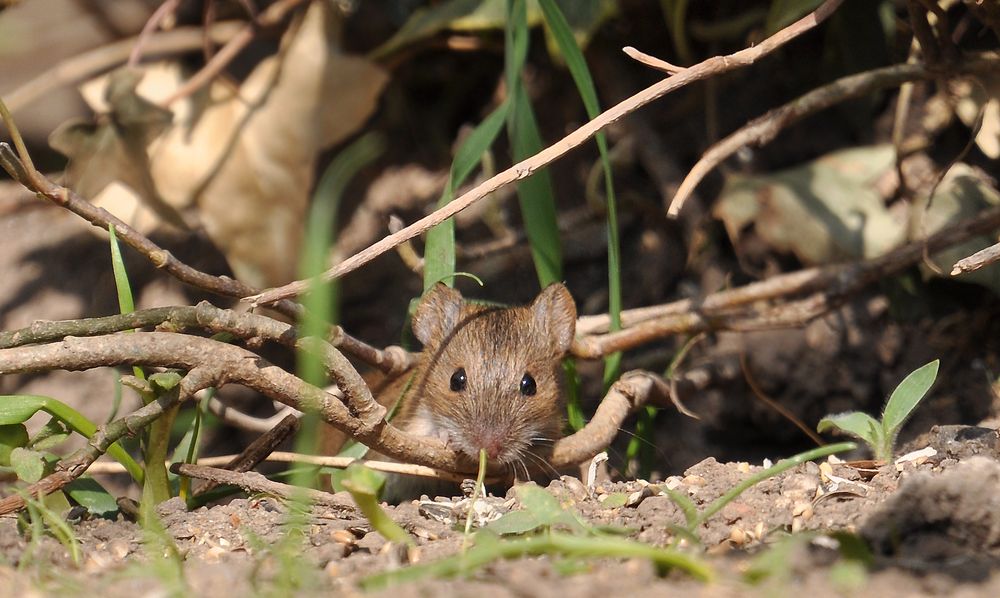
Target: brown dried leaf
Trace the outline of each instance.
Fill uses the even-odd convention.
[[[238,279],[262,288],[294,279],[317,154],[355,132],[373,112],[388,76],[365,58],[343,55],[338,48],[338,15],[328,2],[311,3],[299,25],[288,30],[279,53],[262,61],[237,90],[220,80],[174,106],[173,126],[148,145],[151,180],[158,195],[176,209],[195,209],[202,226],[227,257]],[[168,62],[148,68],[137,92],[154,103],[166,99],[184,82],[180,67]],[[154,225],[143,195],[123,194],[114,185],[95,201],[121,217],[131,216],[146,232]],[[98,105],[93,88],[108,85],[102,80],[90,83],[83,91],[91,105]]]

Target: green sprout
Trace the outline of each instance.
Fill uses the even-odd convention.
[[[341,482],[343,486],[351,495],[353,499],[365,517],[371,524],[373,529],[389,541],[406,544],[412,547],[415,543],[409,533],[392,520],[378,504],[378,493],[385,481],[385,476],[360,464],[352,464],[345,471],[345,475]]]
[[[887,461],[891,459],[895,443],[899,430],[926,394],[936,379],[939,367],[939,360],[934,360],[909,374],[893,391],[886,403],[880,421],[863,412],[851,412],[835,415],[830,415],[822,419],[816,428],[820,432],[834,428],[863,440],[869,445],[876,460]]]

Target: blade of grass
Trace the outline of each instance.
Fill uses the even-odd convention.
[[[450,172],[446,188],[436,205],[437,209],[449,203],[454,197],[455,189],[462,184],[480,162],[482,156],[494,142],[506,118],[510,103],[504,101],[472,131],[457,150]],[[448,219],[427,232],[424,256],[424,282],[423,286],[425,291],[438,282],[452,285],[451,278],[455,272],[455,252],[454,223],[453,219]]]
[[[108,226],[109,240],[113,272],[119,304],[120,314],[127,314],[135,311],[134,301],[130,283],[125,266],[123,257],[113,224]],[[133,365],[133,373],[137,378],[145,380],[145,374],[141,367]],[[145,396],[144,401],[148,403]]]
[[[546,534],[508,541],[497,540],[493,536],[489,542],[477,535],[477,544],[466,553],[434,562],[371,575],[361,580],[361,587],[366,590],[375,590],[428,577],[450,577],[471,572],[496,560],[536,555],[558,555],[570,557],[605,558],[637,558],[649,560],[662,568],[676,568],[698,579],[707,581],[714,577],[714,571],[701,559],[675,550],[660,548],[630,540],[605,536],[597,537],[588,537],[552,532]]]
[[[527,55],[529,36],[526,2],[522,0],[508,0],[507,7],[505,74],[511,105],[507,120],[507,127],[514,162],[520,161],[539,152],[543,147],[542,139],[530,100],[523,84],[521,75]],[[543,169],[516,184],[519,204],[540,287],[562,280],[562,251],[559,239],[557,218],[552,181],[548,169]]]
[[[554,0],[538,0],[546,23],[565,60],[589,118],[594,119],[601,111],[594,84],[582,52],[565,17]],[[620,244],[616,196],[614,188],[613,172],[605,134],[600,131],[595,137],[604,173],[607,208],[608,268],[608,279],[610,331],[621,329],[620,313],[622,308]],[[618,378],[622,353],[615,353],[606,357],[603,379],[605,390]],[[579,405],[570,405],[572,423],[572,410],[580,410]]]
[[[371,133],[361,137],[345,148],[328,166],[317,185],[306,222],[306,231],[300,267],[301,278],[311,278],[325,270],[328,266],[330,248],[335,236],[337,212],[347,186],[359,170],[377,158],[384,150],[384,141],[377,134]],[[329,325],[337,321],[337,283],[312,278],[313,282],[303,301],[305,309],[300,325],[300,334],[304,337],[325,338]],[[326,373],[321,358],[307,351],[298,351],[297,366],[299,378],[319,387],[326,386]],[[318,440],[318,417],[313,413],[306,413],[300,421],[301,426],[296,438],[295,451],[301,454],[315,454]],[[313,485],[319,468],[304,468],[301,476],[295,476],[291,482],[296,485]]]
[[[691,531],[699,527],[712,516],[749,488],[765,480],[800,464],[840,452],[856,449],[856,444],[852,442],[845,442],[816,448],[779,461],[772,466],[749,477],[732,488],[704,509],[690,527]]]

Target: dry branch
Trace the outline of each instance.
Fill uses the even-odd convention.
[[[880,257],[852,263],[813,268],[778,276],[739,288],[713,294],[699,301],[689,299],[665,305],[623,312],[622,319],[625,328],[619,331],[602,334],[578,336],[570,350],[575,357],[594,358],[635,347],[659,338],[676,334],[687,334],[711,330],[747,330],[801,325],[837,306],[848,296],[869,284],[920,262],[926,254],[930,255],[979,235],[1000,229],[1000,208],[993,208],[940,230],[923,241],[914,241]],[[593,330],[606,329],[608,315],[581,319],[578,330]],[[802,298],[755,311],[748,305],[759,301],[800,297],[813,293]]]
[[[668,211],[669,215],[677,215],[695,188],[710,171],[742,148],[750,145],[761,146],[773,140],[780,131],[808,116],[840,103],[875,91],[899,86],[909,81],[994,72],[1000,68],[1000,57],[985,54],[945,66],[920,63],[898,64],[844,77],[814,90],[754,120],[709,148],[691,169],[676,192]]]
[[[693,82],[715,76],[751,64],[822,22],[839,7],[843,0],[827,0],[816,10],[757,45],[726,56],[715,56],[652,85],[607,110],[565,137],[533,156],[514,165],[483,182],[438,210],[346,259],[322,274],[320,278],[327,281],[339,278],[404,242],[421,234],[504,186],[527,177],[586,142],[597,133],[637,109]],[[300,280],[244,299],[254,305],[269,305],[277,301],[300,295],[308,289],[312,281]]]
[[[193,478],[208,480],[217,484],[227,484],[240,487],[249,492],[264,493],[290,500],[306,501],[311,504],[332,508],[339,511],[341,515],[351,517],[361,517],[349,496],[335,494],[272,481],[257,472],[237,472],[198,465],[175,463],[169,469],[174,473]]]

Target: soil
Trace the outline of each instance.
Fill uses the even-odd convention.
[[[1000,481],[996,430],[969,427],[935,428],[924,440],[933,454],[882,466],[871,478],[844,463],[835,463],[825,473],[817,463],[806,463],[751,487],[695,531],[718,578],[707,584],[676,571],[660,574],[644,560],[594,560],[575,563],[572,572],[556,557],[532,557],[495,562],[458,579],[431,578],[376,591],[374,595],[411,596],[437,595],[540,596],[569,592],[578,596],[695,594],[705,596],[796,594],[804,591],[816,596],[871,595],[995,595],[1000,589],[1000,502],[995,491]],[[469,501],[463,498],[427,500],[385,507],[388,514],[416,537],[417,549],[410,553],[386,542],[362,517],[315,507],[295,524],[288,506],[271,497],[251,497],[189,512],[181,499],[172,499],[158,508],[162,526],[184,564],[180,583],[164,550],[165,543],[129,521],[92,518],[72,524],[82,557],[75,564],[64,546],[48,535],[34,542],[19,531],[16,518],[0,520],[0,553],[7,564],[1,570],[9,587],[50,591],[102,592],[105,596],[161,595],[181,583],[198,595],[241,594],[307,595],[334,590],[355,594],[366,575],[402,566],[403,558],[429,562],[459,553],[465,541],[461,513]],[[629,537],[658,547],[675,539],[672,529],[685,523],[679,507],[655,485],[642,480],[598,483],[590,491],[575,477],[552,481],[546,490],[590,525],[621,529]],[[661,484],[689,497],[700,509],[763,467],[744,463],[719,463],[711,457]],[[854,533],[871,547],[872,569],[850,569],[860,562],[845,555],[848,537],[834,532]],[[518,510],[516,489],[503,498],[480,499],[477,512]],[[771,554],[781,554],[781,564],[758,573]],[[686,541],[681,548],[697,555],[703,552]]]

